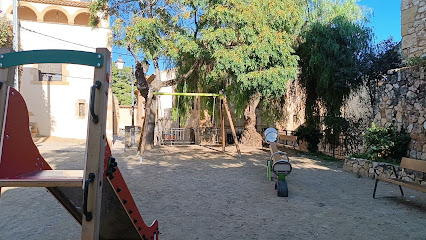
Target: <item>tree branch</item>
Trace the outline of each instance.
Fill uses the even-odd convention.
[[[200,59],[198,59],[185,74],[182,75],[177,78],[170,80],[162,82],[162,86],[164,87],[171,86],[175,85],[185,80],[190,77],[193,72],[197,69],[201,67],[204,63],[204,61]]]

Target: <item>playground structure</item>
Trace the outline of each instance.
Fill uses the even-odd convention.
[[[158,239],[159,232],[157,219],[149,226],[145,224],[113,156],[106,138],[106,127],[107,105],[110,69],[110,50],[103,48],[97,48],[96,53],[66,50],[43,50],[14,52],[9,49],[0,49],[0,123],[1,131],[0,154],[0,187],[43,187],[47,189],[82,226],[81,238],[86,240],[109,239]],[[16,66],[35,63],[64,63],[85,65],[95,67],[93,83],[91,89],[85,162],[84,170],[53,170],[40,154],[31,137],[29,129],[29,114],[24,100],[20,93],[13,87],[13,74]]]
[[[233,122],[232,118],[227,102],[226,96],[222,90],[219,94],[209,93],[177,93],[155,92],[151,93],[154,95],[170,95],[174,96],[207,97],[215,97],[213,98],[219,97],[220,100],[221,134],[222,149],[225,153],[226,142],[225,123],[225,112],[230,126],[236,149],[238,153],[239,158],[241,158],[241,154],[235,128]],[[168,140],[175,140],[183,137],[184,133],[183,135],[184,130],[182,128],[178,128],[173,131],[167,132],[167,136],[161,136]],[[146,127],[145,120],[142,129],[144,134],[146,131]],[[142,140],[142,133],[141,138],[140,144],[144,144]],[[141,153],[142,154],[144,148],[142,147]],[[144,113],[146,114],[149,112],[147,111]],[[147,119],[147,116],[144,117]]]
[[[278,150],[276,141],[278,140],[279,136],[277,129],[270,127],[265,130],[264,134],[266,142],[269,144],[271,155],[269,160],[267,160],[267,177],[269,181],[274,180],[275,182],[275,188],[277,191],[277,197],[288,197],[288,187],[287,183],[286,178],[292,171],[292,167],[288,157],[287,153]]]

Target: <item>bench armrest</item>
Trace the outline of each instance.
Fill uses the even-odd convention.
[[[379,163],[374,169],[375,175],[377,176],[379,175],[377,171],[377,167],[381,167],[389,169],[392,169],[394,174],[396,178],[400,178],[402,177],[398,177],[395,166],[391,164],[385,163]]]

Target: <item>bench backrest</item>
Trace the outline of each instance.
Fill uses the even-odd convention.
[[[287,135],[280,134],[279,137],[280,140],[284,140],[296,142],[297,140],[297,136]]]
[[[400,167],[409,169],[421,172],[425,172],[426,174],[426,162],[425,160],[421,160],[409,158],[403,157],[401,161]]]

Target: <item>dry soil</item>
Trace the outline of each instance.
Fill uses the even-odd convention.
[[[141,164],[135,154],[123,153],[120,145],[114,148],[115,156],[143,217],[147,224],[158,218],[161,233],[160,240],[217,239],[396,239],[426,239],[426,194],[405,188],[405,197],[399,197],[399,187],[380,182],[378,188],[377,199],[371,198],[375,180],[364,178],[359,178],[342,170],[342,162],[327,162],[315,160],[288,149],[293,167],[293,172],[288,176],[289,198],[278,198],[273,183],[266,179],[266,160],[270,153],[264,150],[242,147],[243,157],[239,160],[233,147],[229,146],[225,154],[219,149],[199,146],[161,146],[147,152]],[[1,192],[0,205],[0,240],[18,240],[27,239],[36,240],[79,239],[81,230],[78,224],[45,189],[35,188],[3,188]],[[84,142],[52,138],[38,140],[36,144],[45,158],[54,169],[83,169]]]

